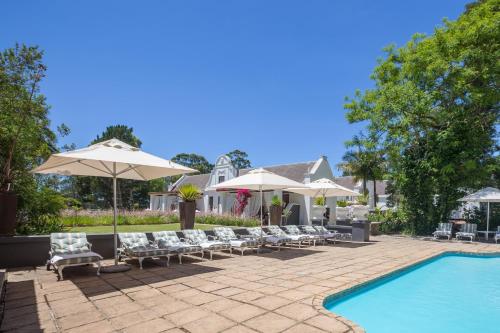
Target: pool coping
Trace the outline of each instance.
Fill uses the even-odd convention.
[[[326,309],[325,304],[331,300],[337,298],[339,298],[349,293],[354,292],[371,284],[376,283],[384,279],[388,279],[405,271],[414,269],[418,266],[443,256],[456,254],[480,256],[500,256],[500,251],[495,251],[487,252],[481,251],[475,252],[473,251],[447,250],[420,258],[409,264],[407,264],[392,271],[383,273],[378,276],[359,283],[354,284],[334,293],[329,292],[327,291],[315,296],[312,303],[315,310],[322,314],[329,316],[333,316],[337,320],[349,327],[350,331],[358,333],[366,332],[364,328],[352,321],[346,318]]]

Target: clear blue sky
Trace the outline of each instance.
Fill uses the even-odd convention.
[[[456,0],[386,1],[338,1],[330,0],[300,1],[248,0],[109,1],[33,1],[12,0],[1,3],[0,48],[12,47],[15,42],[38,45],[44,49],[48,72],[42,88],[51,107],[52,127],[65,122],[73,132],[59,143],[74,143],[79,147],[86,145],[109,124],[125,124],[133,127],[137,136],[142,140],[144,150],[168,158],[180,152],[192,152],[204,155],[212,163],[218,155],[237,148],[246,151],[255,166],[314,160],[321,155],[327,155],[332,164],[338,163],[345,149],[343,143],[359,131],[359,126],[350,125],[345,121],[343,106],[345,96],[352,96],[356,89],[365,89],[371,86],[369,76],[384,46],[391,43],[403,44],[416,32],[431,33],[444,17],[456,19],[468,1]]]

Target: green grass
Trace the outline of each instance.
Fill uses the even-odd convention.
[[[116,228],[118,232],[143,232],[166,231],[173,230],[175,231],[180,230],[180,223],[169,223],[171,224],[137,225],[120,225]],[[64,230],[70,232],[83,232],[91,234],[94,233],[113,233],[113,226],[90,226],[88,227],[71,227]],[[195,228],[204,230],[211,229],[218,225],[206,224],[195,224]]]

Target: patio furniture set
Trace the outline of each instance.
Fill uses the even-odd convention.
[[[466,223],[461,226],[460,231],[455,234],[456,240],[466,239],[470,240],[470,242],[474,241],[477,237],[478,233],[485,233],[485,231],[477,231],[477,224],[471,223]],[[439,223],[438,228],[433,233],[434,238],[437,239],[446,237],[450,241],[454,233],[452,233],[453,223]],[[496,232],[494,232],[494,239],[497,244],[500,239],[500,226],[498,226]]]
[[[202,259],[207,252],[211,261],[215,252],[220,253],[228,252],[230,256],[236,250],[243,256],[246,251],[254,251],[259,252],[262,246],[276,247],[279,252],[282,246],[295,246],[299,248],[303,246],[314,246],[318,243],[334,243],[338,240],[345,239],[345,235],[336,232],[332,232],[321,226],[288,226],[282,227],[276,226],[244,228],[237,235],[231,227],[214,227],[212,235],[202,230],[196,229],[178,231],[161,231],[152,233],[153,240],[149,240],[145,232],[118,233],[121,245],[117,252],[120,261],[125,258],[138,260],[140,269],[143,269],[143,259],[166,258],[166,264],[168,268],[171,256],[177,256],[180,264],[182,264],[182,258],[187,255],[200,254]],[[92,246],[87,240],[85,233],[52,233],[50,239],[50,258],[47,262],[47,270],[53,269],[57,272],[58,280],[63,280],[63,268],[71,266],[88,265],[97,264],[97,275],[100,275],[102,256],[92,251]],[[183,237],[178,237],[180,232]]]

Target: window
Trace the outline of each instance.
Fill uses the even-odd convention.
[[[209,196],[209,201],[208,206],[209,204],[209,210],[210,212],[213,211],[213,205],[214,203],[213,196]]]
[[[218,183],[221,183],[225,181],[225,176],[219,176],[218,179]]]

